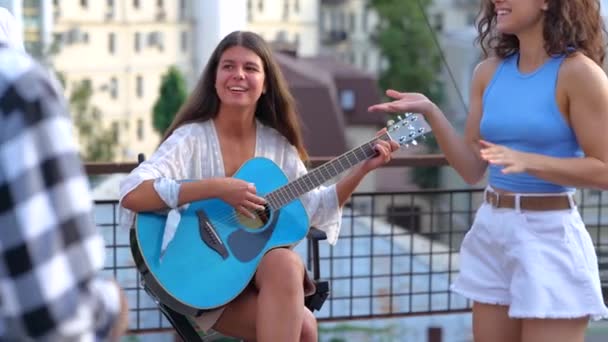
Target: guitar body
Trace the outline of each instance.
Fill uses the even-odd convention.
[[[233,208],[220,199],[207,199],[191,203],[186,211],[181,213],[181,219],[174,236],[161,257],[161,245],[167,216],[155,213],[139,213],[131,233],[131,247],[134,258],[148,288],[162,303],[183,314],[193,315],[225,305],[239,295],[251,281],[264,254],[273,248],[293,245],[305,238],[309,228],[308,216],[300,200],[294,200],[275,211],[270,211],[265,223],[257,222],[258,228],[247,219],[239,218]],[[265,158],[253,158],[245,163],[233,177],[254,183],[259,196],[263,196],[288,183],[287,177],[275,163]]]

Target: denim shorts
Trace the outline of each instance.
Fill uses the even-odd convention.
[[[514,209],[496,208],[484,202],[478,210],[473,225],[462,241],[460,253],[460,273],[452,286],[452,290],[476,302],[509,306],[509,316],[513,318],[576,318],[588,316],[593,319],[608,318],[608,311],[603,301],[596,255],[594,245],[577,209],[542,211],[522,211]]]

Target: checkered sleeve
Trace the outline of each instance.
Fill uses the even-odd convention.
[[[7,52],[0,51],[0,225],[2,232],[0,236],[0,340],[73,341],[105,340],[118,315],[120,299],[119,288],[113,283],[99,277],[104,261],[104,243],[92,220],[92,204],[86,179],[71,130],[71,124],[64,102],[45,71],[24,55],[9,57]]]

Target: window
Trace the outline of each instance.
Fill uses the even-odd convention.
[[[114,77],[112,77],[110,81],[110,95],[112,99],[117,99],[118,97],[118,80]]]
[[[182,52],[187,52],[188,48],[188,32],[186,31],[182,31],[180,37],[180,48]]]
[[[114,17],[114,0],[107,0],[107,5],[106,20],[112,20]]]
[[[140,75],[139,74],[136,78],[136,94],[138,98],[142,98],[144,93],[143,84],[143,77]]]
[[[276,35],[275,41],[276,40],[278,42],[286,42],[287,40],[287,32],[283,30],[279,30]]]
[[[184,0],[180,0],[179,5],[179,19],[182,20],[186,19],[186,1]]]
[[[143,141],[144,137],[144,126],[143,121],[142,119],[138,119],[137,122],[136,133],[138,141]]]
[[[320,26],[320,30],[323,34],[325,31],[326,33],[327,27],[326,23],[327,19],[326,11],[321,11],[320,14],[319,18]]]
[[[115,33],[110,33],[108,36],[108,50],[110,54],[114,54],[115,52],[116,46],[116,37]]]
[[[443,14],[439,13],[436,13],[434,17],[434,25],[436,30],[438,31],[442,31],[443,29]]]
[[[134,49],[136,53],[140,52],[141,50],[141,33],[137,32],[134,35]]]
[[[119,123],[115,121],[113,121],[111,127],[113,138],[114,143],[118,143],[119,141]]]
[[[349,89],[345,89],[340,92],[340,100],[342,109],[346,111],[350,111],[354,109],[355,107],[355,95],[354,91]]]
[[[286,21],[288,20],[289,16],[289,0],[284,0],[283,13],[283,20]]]

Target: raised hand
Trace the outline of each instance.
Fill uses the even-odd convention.
[[[251,211],[261,210],[265,209],[264,204],[266,203],[265,199],[256,195],[256,189],[254,184],[235,178],[224,178],[222,184],[222,188],[220,191],[219,197],[233,207],[240,213],[247,217],[254,219],[257,217]]]
[[[400,92],[390,89],[385,92],[387,96],[396,100],[394,101],[373,105],[368,108],[368,111],[373,112],[404,113],[402,112],[419,113],[425,115],[436,109],[436,105],[424,95],[419,93],[414,93]]]

